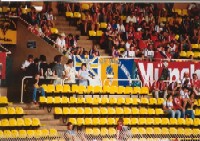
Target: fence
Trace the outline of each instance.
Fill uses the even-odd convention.
[[[107,134],[105,133],[101,134],[98,132],[96,132],[92,134],[86,134],[86,133],[82,131],[74,132],[69,132],[59,131],[57,135],[55,136],[50,136],[52,135],[42,137],[34,136],[18,137],[15,135],[4,136],[0,135],[0,140],[3,141],[172,141],[187,140],[191,140],[195,141],[199,140],[200,136],[200,134],[156,134],[149,134],[151,133],[143,134],[134,134],[129,130],[125,131],[121,131],[118,139],[116,133],[111,134]]]

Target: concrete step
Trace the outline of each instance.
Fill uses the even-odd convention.
[[[55,129],[59,131],[63,131],[67,130],[67,126],[65,125],[60,126],[62,125],[57,126],[59,125],[54,126],[48,125],[50,126],[46,125],[48,126],[42,126],[38,128],[41,129]]]
[[[40,115],[49,114],[47,110],[45,109],[40,109],[36,110],[24,110],[25,114],[30,115]]]
[[[21,107],[25,110],[39,110],[39,105],[36,105],[32,103],[13,103],[9,106],[17,107]]]
[[[77,43],[81,45],[84,44],[86,44],[93,45],[93,41],[91,40],[78,40]]]
[[[56,20],[59,21],[66,21],[66,17],[62,16],[56,16]]]
[[[75,35],[73,36],[77,35],[81,35],[81,32],[76,30],[77,31],[64,31],[64,32],[66,35],[71,34]],[[60,32],[60,31],[59,30],[59,32]]]
[[[30,118],[38,118],[41,120],[39,121],[43,121],[46,120],[44,121],[54,120],[54,115],[50,114],[45,114],[45,117],[44,114],[41,115],[24,115],[24,118],[27,118],[25,117]]]
[[[80,40],[88,40],[89,38],[89,36],[80,36]]]
[[[41,124],[44,126],[49,126],[47,125],[55,126],[53,125],[57,126],[55,125],[60,126],[64,125],[64,124],[61,120],[57,119],[53,119],[55,120],[47,120],[49,121],[45,120],[40,120]]]
[[[76,32],[78,30],[74,27],[62,26],[64,27],[57,28],[59,32],[66,32],[64,31]]]

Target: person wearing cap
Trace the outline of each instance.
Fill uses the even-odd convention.
[[[66,38],[65,33],[61,33],[59,37],[57,38],[56,43],[56,48],[58,48],[58,49],[62,54],[65,50],[66,52],[66,47],[65,36]]]
[[[71,59],[69,59],[67,63],[67,64],[64,65],[65,75],[65,82],[63,83],[70,83],[71,84],[76,83],[76,80],[75,79],[78,74],[73,65],[73,60]]]

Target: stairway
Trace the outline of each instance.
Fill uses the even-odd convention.
[[[82,36],[80,31],[78,30],[76,26],[72,26],[70,25],[69,27],[69,21],[67,21],[65,17],[61,16],[57,16],[56,19],[55,23],[55,27],[58,29],[59,33],[65,32],[64,33],[67,35],[71,33],[72,34],[75,36],[75,35],[79,35],[80,39],[80,40],[77,41],[78,46],[81,47],[85,48],[86,51],[88,51],[92,48],[93,44],[93,40],[89,40],[89,36]],[[97,47],[100,53],[100,55],[105,56],[109,55],[107,54],[106,54],[104,49],[101,49],[99,45],[97,45]]]
[[[51,128],[62,131],[62,130],[66,130],[67,128],[65,124],[66,123],[63,123],[62,119],[55,119],[54,117],[54,113],[53,115],[54,108],[49,114],[46,107],[43,109],[38,107],[40,106],[33,104],[28,104],[22,103],[24,104],[16,103],[11,104],[13,105],[9,105],[14,107],[18,106],[23,108],[24,110],[25,115],[22,117],[27,118],[39,118],[41,123],[41,127],[40,125],[39,129],[51,129]]]

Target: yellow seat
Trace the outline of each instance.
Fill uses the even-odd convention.
[[[108,86],[103,86],[103,93],[106,94],[110,93],[110,87]]]
[[[22,107],[15,107],[16,114],[24,114],[24,111]]]
[[[176,134],[177,136],[177,129],[174,127],[170,127],[169,129],[169,133],[172,134]]]
[[[124,94],[125,92],[125,87],[121,86],[120,87],[119,85],[117,94]]]
[[[123,15],[124,16],[120,16],[121,20],[125,21],[127,17]]]
[[[30,138],[34,137],[35,135],[35,131],[33,130],[27,130],[27,137]]]
[[[185,131],[183,127],[179,127],[177,130],[177,134],[185,134]]]
[[[127,86],[126,85],[124,94],[130,94],[128,95],[132,94],[133,88],[131,87]]]
[[[162,119],[160,118],[155,118],[154,121],[154,125],[160,125],[162,123]]]
[[[81,5],[82,10],[89,10],[90,7],[89,4],[83,3]]]
[[[92,113],[95,114],[100,114],[100,110],[99,107],[93,107],[92,109]]]
[[[87,97],[85,101],[86,104],[93,104],[93,98],[91,97]]]
[[[0,104],[8,104],[8,98],[5,96],[0,96]]]
[[[146,118],[139,118],[138,121],[139,121],[139,125],[146,125]]]
[[[116,114],[116,112],[114,108],[112,107],[108,107],[108,114],[114,114],[112,115]]]
[[[141,104],[148,105],[149,103],[149,102],[148,98],[141,98],[140,103]]]
[[[5,107],[0,107],[0,114],[4,115],[8,114],[8,109]]]
[[[198,118],[194,118],[193,121],[193,125],[195,126],[199,126],[200,124],[200,119]]]
[[[75,84],[73,84],[71,89],[71,93],[78,93],[79,91],[79,86]]]
[[[182,10],[180,9],[175,8],[174,11],[175,12],[179,14],[177,15],[182,15]]]
[[[100,125],[107,125],[107,121],[108,123],[107,119],[108,118],[100,118]]]
[[[116,125],[116,123],[115,118],[108,118],[107,124],[110,125]]]
[[[96,135],[100,135],[101,132],[99,128],[95,127],[93,129],[93,135],[98,136]]]
[[[118,98],[117,99],[117,104],[120,105],[125,104],[125,98],[124,97],[120,97]]]
[[[58,34],[58,29],[56,28],[51,28],[50,31],[51,29],[51,33]]]
[[[170,118],[170,125],[177,125],[177,118]]]
[[[96,36],[96,32],[92,30],[89,31],[89,36],[92,37]]]
[[[118,92],[118,87],[116,86],[111,86],[110,89],[110,94],[117,94]]]
[[[12,137],[14,138],[18,138],[19,137],[19,133],[18,130],[11,130]],[[0,136],[0,138],[1,138],[1,137]]]
[[[138,125],[139,121],[138,122],[138,118],[131,118],[131,125]]]
[[[71,91],[71,89],[69,85],[64,85],[63,88],[63,93],[70,93]]]
[[[32,124],[32,119],[30,118],[24,118],[25,127],[26,126],[31,126]]]
[[[157,99],[155,98],[149,98],[149,105],[157,105]]]
[[[100,130],[101,133],[99,134],[103,135],[101,136],[108,135],[108,129],[105,127],[101,127],[101,132]]]
[[[42,131],[42,136],[45,137],[49,136],[49,130],[45,129],[40,130]]]
[[[131,119],[129,118],[125,118],[123,119],[124,121],[124,125],[131,125]]]
[[[47,98],[43,96],[40,96],[39,98],[39,102],[42,103],[47,103]]]
[[[93,105],[99,105],[101,102],[101,98],[96,97],[94,98],[93,99]]]
[[[104,33],[100,30],[99,30],[96,32],[96,36],[101,37],[103,34]]]
[[[58,96],[57,95],[54,99],[54,103],[57,104],[61,104],[62,102],[62,98]]]
[[[154,125],[154,118],[146,118],[146,125]]]
[[[131,132],[134,136],[134,134],[138,134],[139,132],[137,127],[133,127],[131,128]]]
[[[57,86],[56,84],[55,93],[62,93],[63,91],[63,85],[59,84]]]
[[[159,23],[162,23],[167,21],[167,18],[165,17],[159,17]]]
[[[81,13],[79,12],[74,12],[73,16],[74,14],[74,18],[81,18]]]
[[[186,55],[187,53],[187,58],[190,58],[192,56],[193,57],[194,56],[194,52],[192,51],[187,51]]]
[[[109,127],[108,132],[109,135],[116,135],[116,129],[112,127]]]
[[[182,9],[182,16],[188,16],[188,10],[186,9]]]
[[[66,17],[68,17],[72,18],[73,17],[73,13],[71,12],[66,12]]]
[[[157,101],[157,105],[162,105],[165,100],[163,99],[165,98],[158,98]]]
[[[9,121],[9,126],[15,127],[16,125],[17,127],[17,120],[14,118],[10,118]]]
[[[82,86],[79,86],[78,90],[79,88],[78,93],[79,94],[86,94],[87,89],[86,88],[86,87],[81,85]]]
[[[144,95],[148,95],[149,93],[149,88],[147,87],[142,87],[140,93],[140,94]]]
[[[186,126],[190,126],[193,125],[193,119],[191,118],[186,118],[185,120],[185,124]]]
[[[179,55],[179,56],[184,58],[187,57],[187,53],[185,51],[181,51]]]
[[[118,99],[114,97],[110,98],[109,99],[109,104],[117,104]]]
[[[116,107],[116,114],[124,114],[124,111],[122,107]]]
[[[27,137],[27,133],[26,130],[19,130],[19,137],[22,138],[26,138]]]
[[[93,94],[94,92],[94,87],[92,86],[88,86],[87,89],[87,94]]]
[[[14,107],[8,107],[7,111],[8,109],[8,114],[16,114],[16,111]]]
[[[53,104],[54,102],[54,98],[52,97],[47,97],[47,104]]]
[[[124,114],[129,114],[129,116],[132,112],[131,108],[129,107],[124,107]]]
[[[164,114],[163,110],[160,108],[156,108],[155,111],[156,116],[157,115],[161,115]]]
[[[68,122],[70,122],[74,125],[77,125],[77,121],[76,118],[69,118]]]
[[[85,107],[85,114],[92,114],[92,108],[88,107]]]
[[[69,110],[70,110],[70,114],[77,114],[77,108],[75,107],[70,107]]]
[[[93,129],[88,127],[85,129],[85,133],[88,134],[93,134]]]
[[[155,113],[155,109],[151,108],[150,109],[149,107],[147,111],[149,115],[154,115]]]
[[[154,134],[161,134],[161,128],[157,127],[155,127],[154,130]]]
[[[105,107],[100,107],[100,113],[103,114],[108,114],[108,109]]]
[[[107,23],[101,22],[100,24],[100,28],[106,29],[107,27]]]
[[[194,58],[198,58],[196,59],[200,58],[200,52],[194,52]]]
[[[55,86],[52,84],[48,84],[47,87],[47,93],[51,93],[55,92]]]
[[[101,99],[101,104],[104,105],[108,104],[109,102],[109,98],[104,97],[102,98]]]
[[[169,125],[169,123],[170,123],[168,118],[162,118],[162,122],[161,125]]]
[[[59,135],[58,134],[58,133],[56,129],[49,129],[49,133],[51,137]]]
[[[93,125],[100,125],[100,118],[92,118]]]
[[[132,114],[135,115],[139,114],[140,112],[138,108],[136,107],[132,107]]]
[[[84,118],[77,118],[77,125],[80,126],[85,125],[85,121]]]
[[[185,135],[192,135],[193,134],[193,130],[190,128],[185,128]]]
[[[133,103],[133,98],[125,98],[125,105],[132,105]]]
[[[140,107],[140,112],[139,113],[143,115],[149,114],[148,113],[148,112],[146,108],[142,107],[141,109]]]
[[[164,134],[169,134],[169,129],[166,127],[162,127],[161,129],[161,133]]]
[[[70,97],[69,99],[69,103],[72,104],[76,104],[77,102],[77,98],[73,97]]]
[[[4,130],[4,138],[12,138],[12,134],[10,130]]]
[[[66,115],[70,114],[70,109],[67,107],[63,107],[63,114]]]
[[[147,127],[146,129],[146,133],[149,134],[154,134],[154,129],[150,127]]]
[[[93,123],[92,118],[85,118],[85,125],[92,125]]]
[[[57,115],[62,115],[63,113],[62,108],[60,107],[55,107],[54,109],[54,113]]]
[[[144,127],[139,127],[138,130],[140,134],[146,134],[146,131]]]
[[[177,120],[177,124],[180,125],[185,125],[185,119],[183,118],[178,118]]]
[[[42,137],[42,130],[35,130],[35,137],[38,138]]]
[[[200,129],[196,128],[193,129],[193,134],[196,135],[200,135]]]
[[[94,89],[94,93],[97,94],[101,94],[102,92],[102,87],[100,86],[95,86]]]
[[[17,126],[25,126],[24,119],[22,118],[17,118]]]
[[[84,104],[85,102],[85,98],[79,97],[77,99],[77,103],[80,104]]]
[[[9,120],[7,119],[2,119],[1,122],[1,126],[9,126]]]
[[[140,99],[138,98],[133,98],[132,106],[133,105],[138,105],[139,102],[140,104]]]
[[[199,49],[199,45],[197,44],[191,44],[192,49]]]
[[[133,94],[137,94],[135,95],[140,94],[141,88],[139,87],[134,87],[132,93]]]

